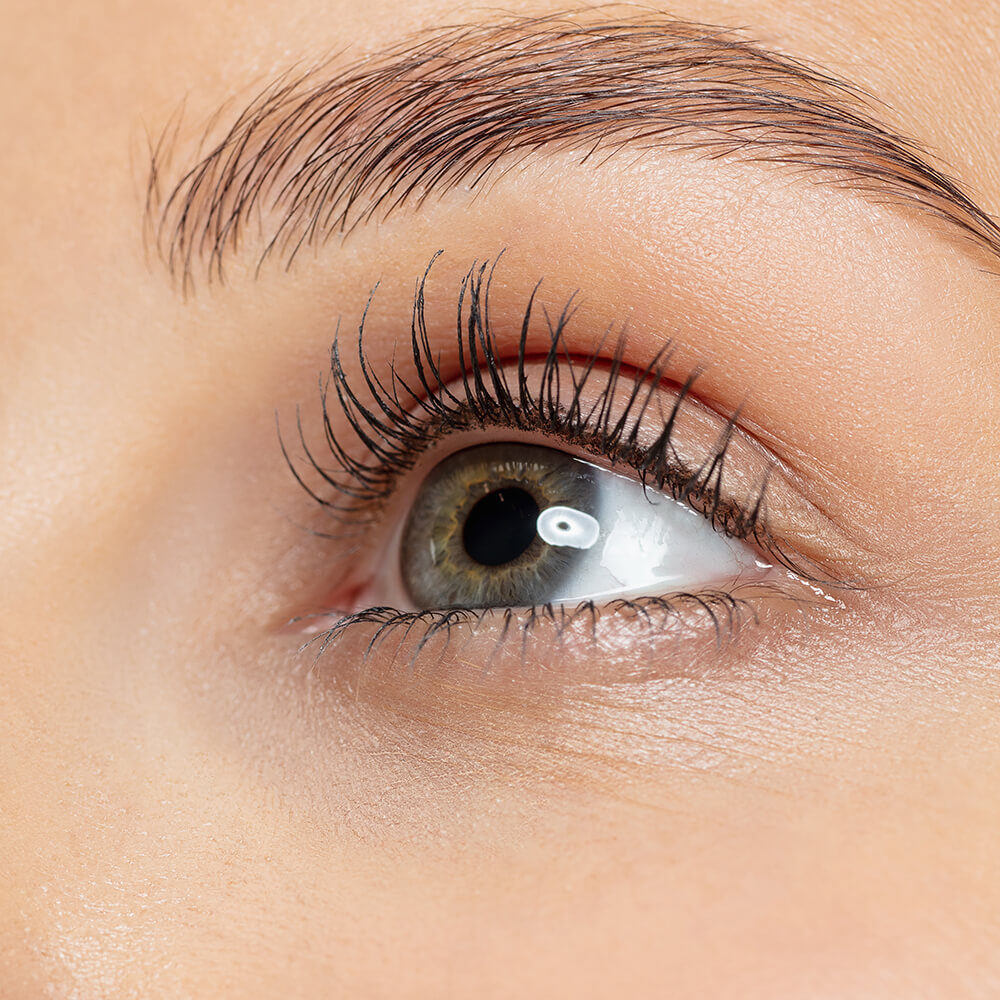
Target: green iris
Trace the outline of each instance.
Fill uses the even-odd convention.
[[[420,608],[526,606],[552,601],[581,555],[576,548],[548,544],[538,534],[536,524],[540,513],[552,507],[565,507],[596,515],[598,488],[593,467],[559,450],[533,445],[506,443],[472,447],[450,456],[433,469],[422,485],[407,520],[401,547],[402,578],[415,605]]]

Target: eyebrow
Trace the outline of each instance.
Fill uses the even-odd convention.
[[[258,268],[273,255],[290,264],[300,250],[392,212],[463,184],[473,190],[484,183],[495,166],[513,164],[541,150],[580,151],[580,164],[599,163],[623,150],[670,148],[776,164],[891,203],[913,205],[1000,257],[1000,227],[951,179],[931,164],[917,143],[878,122],[876,101],[855,86],[795,59],[768,50],[725,29],[665,18],[605,21],[555,14],[433,29],[331,73],[329,65],[285,74],[264,89],[212,144],[204,140],[196,161],[163,196],[162,190],[179,130],[177,121],[151,150],[145,224],[172,275],[190,291],[198,274],[223,280],[226,261],[253,232],[260,241]]]

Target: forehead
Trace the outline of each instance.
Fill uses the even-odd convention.
[[[157,126],[184,99],[194,120],[216,109],[220,101],[263,82],[291,66],[338,53],[357,56],[384,48],[412,31],[488,17],[482,5],[423,0],[401,5],[392,0],[377,0],[361,5],[345,0],[290,0],[282,4],[214,5],[191,0],[160,0],[136,7],[102,4],[82,23],[55,22],[37,7],[28,8],[18,18],[18,58],[4,61],[18,84],[4,89],[2,101],[22,132],[59,124],[61,143],[119,142],[121,127],[133,129],[141,122]],[[887,105],[888,123],[917,138],[993,212],[1000,204],[1000,153],[994,125],[1000,115],[1000,96],[995,86],[996,54],[991,40],[1000,26],[1000,8],[986,0],[966,0],[946,5],[930,0],[795,0],[713,0],[703,3],[686,1],[670,5],[671,14],[683,19],[745,28],[748,36],[777,51],[815,62],[859,84]],[[517,0],[504,6],[505,12],[534,14],[577,7]],[[610,17],[633,16],[638,8],[616,5],[601,9]],[[24,108],[25,83],[34,99]],[[79,78],[90,81],[85,91],[74,83]]]

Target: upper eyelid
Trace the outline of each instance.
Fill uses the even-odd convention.
[[[606,355],[606,344],[582,360],[570,353],[567,329],[573,312],[565,308],[554,325],[547,315],[550,370],[564,381],[547,395],[518,384],[504,402],[505,389],[481,381],[484,370],[502,381],[511,365],[515,381],[524,371],[532,294],[517,345],[495,340],[489,318],[489,288],[496,261],[472,267],[463,278],[460,295],[465,310],[457,316],[457,344],[465,343],[466,356],[454,378],[445,378],[423,314],[424,288],[437,254],[416,286],[410,335],[419,379],[410,386],[396,371],[395,362],[389,361],[389,389],[372,369],[365,352],[363,332],[371,303],[365,308],[357,345],[360,374],[348,375],[333,348],[331,373],[322,392],[324,443],[334,460],[333,469],[319,459],[307,441],[298,407],[296,429],[306,467],[326,484],[313,490],[290,454],[279,424],[282,453],[296,480],[315,501],[339,520],[338,531],[315,533],[345,540],[381,520],[402,476],[411,472],[435,438],[430,435],[495,426],[547,435],[568,429],[567,418],[580,428],[565,439],[609,467],[631,467],[644,482],[693,507],[728,535],[754,541],[767,557],[806,579],[831,585],[842,582],[810,557],[770,533],[764,497],[771,471],[781,465],[767,450],[752,461],[761,477],[745,479],[738,493],[723,487],[725,457],[737,436],[738,415],[726,417],[705,406],[691,394],[700,372],[696,368],[682,384],[664,378],[663,347],[643,370],[612,366],[608,380],[598,376],[597,400],[608,400],[620,384],[631,401],[641,401],[625,423],[621,406],[603,408],[596,418],[566,406],[566,394],[582,391],[595,359]],[[673,429],[674,418],[689,414],[688,402],[714,427],[707,439],[682,458]],[[639,408],[669,388],[667,407],[644,427]],[[611,358],[623,364],[624,339],[617,339]],[[580,383],[565,381],[573,371],[585,373]],[[439,428],[432,421],[438,411],[446,418]],[[684,439],[691,437],[690,420],[684,419]],[[460,426],[447,418],[455,416],[471,421]],[[748,464],[744,441],[740,465]],[[644,443],[635,436],[643,430]]]
[[[320,498],[299,476],[278,425],[282,453],[299,483],[322,507],[348,512],[377,505],[390,494],[399,468],[385,460],[403,453],[411,440],[421,447],[436,418],[448,419],[461,410],[474,422],[532,430],[555,417],[591,427],[595,412],[584,413],[578,401],[600,358],[610,361],[609,381],[594,407],[609,399],[616,385],[630,381],[624,361],[625,336],[618,337],[609,356],[604,350],[604,337],[584,361],[571,355],[565,336],[574,313],[572,296],[554,321],[546,310],[534,307],[541,280],[527,299],[516,344],[515,385],[510,387],[504,352],[496,340],[490,316],[490,292],[493,275],[503,252],[494,261],[473,265],[462,280],[458,295],[455,371],[451,375],[433,347],[424,311],[425,289],[433,267],[443,251],[436,252],[415,289],[410,332],[414,375],[404,377],[392,360],[387,381],[374,372],[366,352],[365,328],[377,285],[373,288],[359,325],[355,344],[360,375],[351,378],[341,361],[339,333],[331,348],[331,371],[321,388],[324,435],[339,471],[348,481],[346,487],[316,460],[308,444],[297,407],[296,432],[308,463],[331,488],[347,497],[345,505]],[[671,349],[668,342],[631,379],[633,390],[624,412],[612,416],[610,408],[597,416],[607,435],[624,433],[627,424],[634,438],[641,416],[662,380]],[[544,314],[543,371],[538,389],[529,388],[524,375],[535,359],[527,350],[538,314]],[[368,466],[343,445],[332,416],[331,385],[338,414],[344,414],[352,431],[373,463]],[[665,428],[665,438],[701,372],[696,368],[680,386]],[[573,393],[566,407],[564,381],[569,378]]]
[[[318,241],[413,199],[419,201],[462,182],[475,184],[501,155],[549,147],[611,152],[624,146],[667,147],[677,138],[685,148],[803,166],[898,204],[919,205],[932,219],[948,221],[990,253],[1000,255],[1000,228],[964,191],[929,162],[914,142],[880,123],[862,92],[826,73],[746,41],[725,30],[649,16],[610,23],[558,13],[538,18],[521,17],[431,31],[326,77],[323,69],[280,77],[241,113],[223,137],[164,194],[162,186],[177,135],[168,128],[152,152],[145,220],[172,272],[190,289],[201,264],[218,277],[249,217],[265,220],[263,257],[275,251],[290,259],[302,244]]]

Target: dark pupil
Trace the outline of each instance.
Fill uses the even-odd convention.
[[[473,506],[463,527],[463,541],[465,549],[470,558],[483,565],[496,566],[510,562],[525,552],[535,539],[539,506],[528,491],[516,487],[498,489],[486,495]]]

